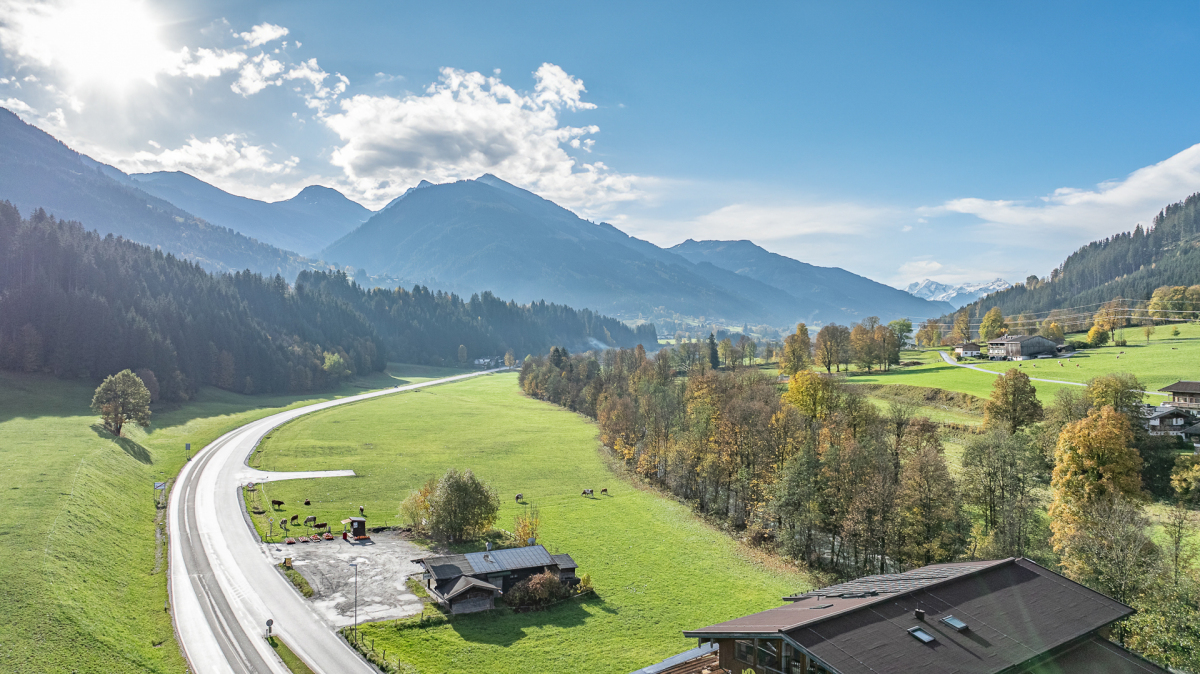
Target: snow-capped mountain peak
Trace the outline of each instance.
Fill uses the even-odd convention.
[[[990,281],[951,285],[937,282],[929,279],[909,284],[904,290],[917,297],[934,301],[945,301],[958,308],[988,294],[1009,288],[1011,284],[1001,278]]]

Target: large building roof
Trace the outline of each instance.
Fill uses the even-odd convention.
[[[1177,382],[1158,390],[1162,392],[1179,393],[1200,394],[1200,381],[1177,381]]]
[[[789,605],[683,634],[695,638],[785,637],[842,674],[879,674],[904,671],[954,674],[996,674],[1078,640],[1133,612],[1130,608],[1024,559],[933,566],[901,574],[876,576],[794,596]],[[908,631],[917,626],[934,638],[926,644]],[[942,620],[951,615],[967,625],[961,632]],[[917,620],[915,609],[925,610],[924,620]]]
[[[424,563],[436,580],[452,578],[463,575],[486,574],[523,569],[559,565],[555,558],[550,555],[542,545],[454,555],[437,556],[416,560]],[[571,568],[575,568],[573,560],[567,555],[559,555],[571,561]]]

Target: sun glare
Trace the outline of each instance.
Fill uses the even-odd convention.
[[[179,54],[169,51],[159,40],[159,24],[144,3],[136,0],[73,0],[62,5],[27,14],[22,27],[25,39],[22,51],[51,67],[58,69],[78,83],[106,87],[123,88],[137,81],[153,82],[158,73],[171,69],[179,61]]]

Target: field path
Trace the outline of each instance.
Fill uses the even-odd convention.
[[[461,380],[499,371],[490,370],[372,392],[285,411],[250,423],[225,434],[197,453],[182,469],[171,492],[168,514],[170,607],[179,643],[193,672],[251,674],[261,673],[290,674],[265,640],[266,619],[274,619],[273,631],[317,674],[369,674],[375,672],[300,596],[264,553],[243,512],[238,489],[247,482],[353,475],[353,471],[331,471],[271,473],[248,468],[246,461],[260,441],[275,428],[302,415],[343,404]]]
[[[948,356],[947,352],[943,351],[939,351],[941,358],[948,364],[981,372],[995,376],[999,376],[1001,373],[973,365],[958,363]],[[1030,380],[1051,383],[1083,387],[1088,385],[1084,383],[1031,377],[1029,377]],[[1166,394],[1160,392],[1150,391],[1140,391],[1144,394],[1150,395],[1165,396]]]

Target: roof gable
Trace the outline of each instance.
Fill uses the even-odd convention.
[[[1193,394],[1200,393],[1200,381],[1182,381],[1182,380],[1158,390],[1162,392],[1179,393],[1188,393]]]

